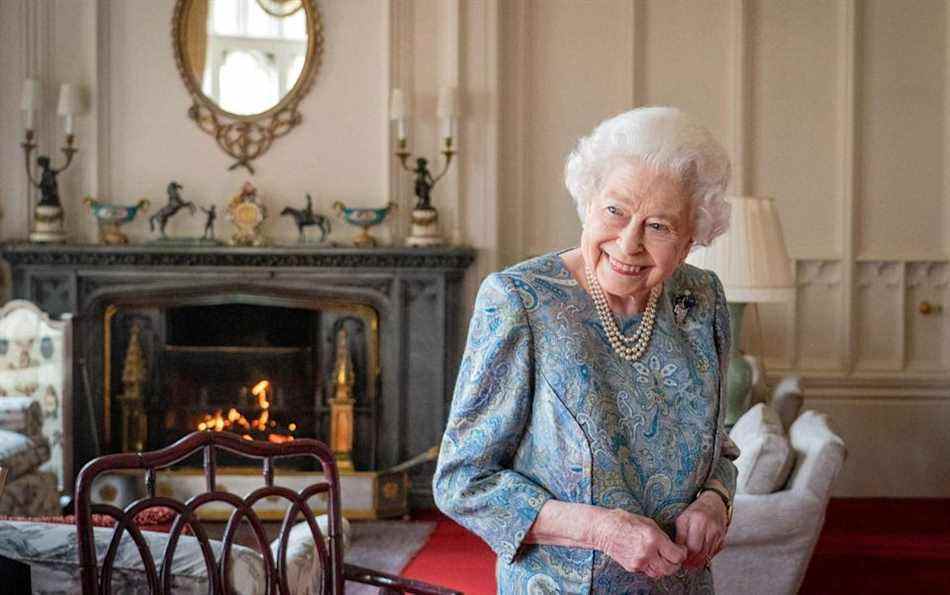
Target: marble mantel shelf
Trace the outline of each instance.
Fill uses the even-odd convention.
[[[0,253],[10,265],[123,266],[207,266],[368,268],[381,269],[398,268],[421,269],[466,269],[475,258],[475,250],[464,247],[426,248],[384,247],[369,249],[345,247],[280,246],[254,247],[156,245],[110,246],[90,244],[38,244],[22,242],[0,244]]]

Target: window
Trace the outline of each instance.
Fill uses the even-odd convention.
[[[256,0],[212,0],[210,6],[206,61],[202,84],[202,91],[223,109],[236,114],[245,115],[263,112],[275,106],[295,85],[302,71],[306,56],[307,41],[306,12],[302,9],[286,17],[276,17],[263,10]]]

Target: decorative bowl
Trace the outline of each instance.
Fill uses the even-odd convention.
[[[354,238],[354,245],[358,247],[374,247],[378,245],[377,239],[368,233],[370,228],[383,222],[391,210],[397,207],[395,202],[390,202],[384,207],[379,208],[347,207],[340,201],[336,201],[332,206],[343,220],[350,224],[361,228],[362,232]]]

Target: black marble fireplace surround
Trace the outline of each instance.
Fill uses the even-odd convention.
[[[132,323],[140,325],[142,346],[149,363],[149,447],[161,445],[162,417],[171,400],[160,393],[170,388],[169,371],[177,358],[195,369],[213,362],[202,349],[233,339],[238,353],[224,363],[233,368],[257,345],[270,351],[250,358],[265,369],[280,371],[282,387],[293,386],[296,400],[284,409],[298,409],[301,390],[310,393],[314,411],[301,418],[305,427],[298,434],[326,438],[325,400],[332,363],[332,331],[347,325],[359,381],[355,388],[357,401],[355,462],[358,470],[385,469],[438,444],[447,414],[461,350],[461,286],[464,273],[475,257],[471,249],[371,249],[282,247],[260,248],[195,248],[156,246],[123,247],[8,243],[0,247],[13,275],[12,297],[30,300],[51,314],[74,313],[76,469],[96,455],[91,432],[96,431],[101,452],[119,451],[116,396],[122,392],[122,366]],[[413,499],[420,502],[430,498],[431,467],[413,478]],[[216,323],[205,329],[195,328],[209,312]],[[378,360],[373,366],[372,347],[376,336]],[[191,349],[197,356],[182,353]]]

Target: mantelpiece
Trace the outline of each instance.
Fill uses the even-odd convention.
[[[122,339],[123,323],[136,319],[160,345],[166,329],[165,311],[178,305],[238,304],[317,310],[328,301],[371,308],[377,314],[379,351],[372,452],[362,454],[364,466],[382,471],[437,444],[446,419],[460,352],[460,290],[464,272],[474,259],[474,250],[461,248],[410,249],[406,248],[357,249],[296,247],[242,248],[193,248],[156,246],[40,245],[12,243],[0,246],[0,252],[12,269],[12,297],[27,299],[54,315],[72,311],[76,322],[75,359],[78,369],[75,392],[77,468],[96,453],[90,433],[95,427],[103,451],[118,447],[103,421],[108,405],[103,397],[121,390],[121,368],[126,346]],[[430,478],[424,472],[413,478],[413,498],[427,498]],[[154,359],[153,344],[145,341],[145,353]]]

